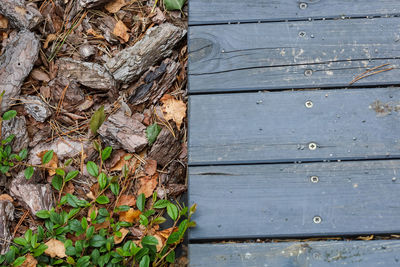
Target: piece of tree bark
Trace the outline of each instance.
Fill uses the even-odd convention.
[[[147,102],[148,105],[156,103],[173,84],[175,82],[178,71],[181,65],[167,57],[159,66],[150,68],[145,74],[143,74],[139,81],[129,87],[127,91],[128,99],[128,103],[134,105],[138,105]]]
[[[6,138],[12,134],[16,135],[15,136],[11,144],[14,152],[18,152],[25,148],[27,148],[29,143],[29,139],[26,125],[26,121],[24,116],[17,116],[10,120],[3,121],[2,123],[1,132],[1,136],[2,140]]]
[[[41,14],[34,4],[30,3],[26,3],[26,1],[22,0],[0,0],[0,13],[9,19],[10,24],[15,27],[21,29],[31,29],[37,26],[43,19]]]
[[[3,254],[7,252],[9,247],[12,236],[9,229],[10,225],[10,223],[14,218],[14,208],[13,204],[9,201],[5,200],[1,200],[0,203],[0,254]]]
[[[16,98],[20,93],[20,89],[24,80],[29,74],[32,69],[34,62],[38,59],[39,45],[39,41],[33,33],[25,30],[22,30],[12,39],[6,47],[4,54],[0,58],[0,89],[5,91],[1,105],[1,113],[9,109],[10,104],[14,102],[11,98]]]
[[[51,186],[48,184],[36,184],[35,182],[41,179],[40,172],[41,171],[35,170],[33,177],[29,180],[26,179],[24,175],[24,171],[19,172],[15,178],[11,181],[9,191],[10,191],[10,195],[18,199],[24,207],[30,210],[31,214],[34,215],[41,210],[50,210],[54,205]]]
[[[104,91],[108,91],[116,88],[116,83],[112,76],[103,66],[96,63],[86,62],[79,61],[68,58],[62,58],[58,60],[58,76],[73,79],[84,86]]]
[[[43,122],[49,117],[53,114],[52,113],[50,109],[46,103],[37,96],[33,96],[27,95],[26,96],[20,97],[28,114],[32,116],[36,121]]]
[[[132,153],[140,151],[146,146],[148,142],[146,136],[145,132],[146,128],[143,124],[134,118],[127,116],[121,111],[116,113],[109,116],[107,120],[101,126],[98,130],[98,132],[105,142],[111,145],[115,149],[122,148]]]
[[[122,50],[112,58],[106,62],[106,66],[113,75],[116,80],[127,83],[136,79],[150,67],[159,61],[167,57],[172,53],[172,48],[186,35],[186,30],[168,23],[161,24],[163,25],[153,27],[148,30],[142,39],[132,46]]]
[[[149,158],[156,160],[159,165],[164,166],[174,159],[181,149],[181,145],[178,136],[176,139],[167,128],[163,128],[152,147],[148,155]]]

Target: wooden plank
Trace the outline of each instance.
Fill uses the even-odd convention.
[[[400,13],[400,3],[396,0],[382,0],[378,1],[370,0],[355,0],[351,1],[341,0],[324,0],[320,1],[308,0],[298,1],[300,0],[282,0],[276,1],[254,0],[249,1],[237,0],[232,0],[228,2],[217,0],[191,0],[189,3],[189,24],[192,25],[222,23],[235,22],[279,21],[288,20],[305,20],[309,18],[315,19],[330,18],[353,17],[396,15]]]
[[[193,95],[189,97],[189,165],[258,163],[275,162],[318,161],[356,159],[400,158],[400,111],[400,88],[371,88],[369,89],[329,90],[316,90],[285,92],[269,92],[229,94]],[[305,107],[307,100],[312,102],[312,108]],[[316,148],[311,144],[316,143]]]
[[[400,207],[400,161],[381,160],[379,161],[365,161],[295,164],[275,164],[193,167],[189,167],[189,204],[197,203],[198,208],[193,218],[198,225],[190,231],[189,236],[191,240],[285,237],[334,236],[370,234],[400,233]]]
[[[267,243],[248,243],[226,244],[189,244],[189,251],[190,267],[207,267],[212,266],[225,267],[260,267],[258,266],[273,267],[277,266],[284,267],[316,266],[321,267],[347,266],[358,267],[371,267],[382,266],[386,267],[399,266],[400,256],[400,240],[376,240],[374,241],[339,241],[307,242],[303,243],[297,242]]]
[[[391,64],[393,70],[370,76],[355,83],[354,86],[398,84],[400,80],[398,65],[400,67],[400,34],[398,30],[400,18],[378,18],[371,19],[334,20],[326,21],[268,23],[254,24],[222,25],[191,27],[189,33],[189,89],[191,93],[207,92],[219,92],[249,90],[348,86],[354,77],[364,72],[368,68],[376,67],[383,64]]]

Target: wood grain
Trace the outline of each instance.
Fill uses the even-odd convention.
[[[282,0],[276,1],[254,0],[249,1],[237,0],[232,0],[228,2],[217,0],[191,0],[189,3],[189,25],[210,24],[218,23],[239,22],[273,21],[294,20],[306,20],[309,18],[315,19],[330,18],[353,17],[396,15],[400,13],[400,3],[396,0],[382,0],[378,1],[370,0],[355,0],[351,1],[341,0],[323,0],[319,1],[309,0]]]
[[[392,88],[379,88],[336,90],[314,90],[285,92],[269,92],[229,94],[193,95],[189,97],[189,165],[257,163],[276,162],[315,161],[394,158],[400,158],[400,91],[398,87]],[[305,107],[307,100],[312,102],[312,108]],[[316,150],[309,149],[311,142],[316,144]]]
[[[400,193],[400,161],[383,160],[375,161],[339,162],[298,164],[280,164],[189,167],[189,204],[197,203],[198,208],[193,218],[198,225],[190,231],[189,238],[193,240],[277,237],[320,236],[336,236],[387,233],[400,233]],[[318,182],[311,182],[311,176],[318,176]],[[321,218],[320,224],[313,221],[316,215]]]
[[[398,27],[400,23],[400,18],[379,18],[373,19],[338,20],[306,22],[302,21],[273,23],[199,26],[191,27],[189,33],[189,75],[190,93],[226,92],[248,90],[263,90],[318,87],[347,87],[354,77],[362,73],[369,68],[376,67],[383,64],[389,64],[393,70],[370,76],[357,82],[354,86],[380,85],[395,84],[399,83],[400,47],[400,33]]]
[[[400,240],[379,240],[375,241],[336,241],[312,242],[256,243],[224,244],[193,244],[189,245],[190,267],[207,267],[211,266],[228,267],[252,267],[265,266],[296,267],[307,266],[330,267],[338,266],[369,267],[383,266],[388,267],[399,265]]]

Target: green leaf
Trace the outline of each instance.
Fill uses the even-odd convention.
[[[9,168],[9,166],[0,166],[0,172],[4,174],[8,172]]]
[[[37,212],[36,215],[38,217],[44,219],[46,219],[50,217],[50,214],[48,210],[41,210]]]
[[[102,173],[99,174],[98,178],[98,182],[101,190],[105,188],[107,184],[107,176],[106,174],[102,172]]]
[[[114,194],[114,195],[118,196],[120,188],[119,183],[111,183],[110,188],[110,189]]]
[[[89,240],[93,235],[95,230],[94,226],[91,226],[87,229],[86,234],[86,238]]]
[[[145,255],[141,260],[139,264],[139,267],[149,267],[150,263],[150,257],[147,255]]]
[[[166,259],[166,261],[170,263],[174,263],[175,261],[175,251],[172,250],[167,256]]]
[[[140,211],[143,211],[145,206],[145,203],[146,199],[144,193],[143,193],[139,195],[136,201],[136,205]]]
[[[53,152],[54,154],[53,150],[48,150],[50,151],[47,151],[44,155],[42,159],[42,164],[46,164],[50,162],[50,161],[53,157]]]
[[[139,220],[140,224],[142,224],[143,226],[147,226],[148,224],[148,218],[145,216],[141,214],[140,216],[139,214],[140,222]]]
[[[186,1],[187,0],[164,0],[164,4],[166,9],[170,11],[171,10],[181,10]]]
[[[14,238],[13,242],[22,246],[24,246],[28,245],[28,242],[23,238],[17,237],[19,238]]]
[[[161,131],[161,127],[156,123],[153,124],[147,127],[146,132],[146,137],[148,141],[150,146],[156,141],[157,137]]]
[[[62,177],[66,176],[65,175],[65,171],[62,169],[58,168],[55,170],[56,174],[57,174]]]
[[[52,184],[55,189],[59,191],[61,190],[63,184],[63,180],[62,177],[58,176],[60,175],[55,175],[52,180]]]
[[[142,245],[156,245],[158,244],[158,240],[153,236],[147,236],[143,237],[143,238],[141,242]]]
[[[97,177],[99,174],[99,172],[97,164],[92,161],[88,161],[86,167],[89,174],[95,177]]]
[[[174,221],[177,220],[179,213],[178,208],[176,207],[177,206],[171,203],[168,203],[167,208],[167,212],[168,214]]]
[[[12,134],[8,136],[3,140],[2,141],[1,143],[4,144],[10,143],[15,137],[15,136],[16,135]]]
[[[97,203],[102,204],[106,204],[110,202],[109,198],[107,196],[103,195],[99,196],[96,200]]]
[[[177,232],[173,232],[169,237],[167,241],[167,244],[173,244],[179,241],[180,239],[180,234]]]
[[[33,177],[34,172],[34,168],[31,166],[29,166],[29,167],[25,169],[24,174],[24,175],[27,180],[31,179],[32,175]]]
[[[90,241],[90,245],[93,247],[102,247],[106,242],[106,238],[102,236],[98,235],[95,235]]]
[[[93,134],[96,134],[98,130],[104,121],[106,116],[105,115],[104,110],[104,106],[101,106],[93,115],[90,122],[90,128]]]
[[[48,247],[48,246],[44,244],[40,244],[39,247],[38,246],[35,250],[34,248],[34,252],[33,256],[36,257],[37,257],[43,254],[44,252]]]
[[[20,256],[22,257],[19,257],[14,261],[13,266],[19,266],[23,264],[26,259],[25,256]]]
[[[122,205],[116,208],[116,212],[124,212],[129,210],[131,208],[127,205]]]
[[[152,221],[154,225],[155,224],[161,224],[165,222],[166,220],[166,218],[162,217],[158,217],[156,218]]]
[[[65,182],[67,182],[71,180],[76,177],[79,173],[79,171],[77,170],[73,171],[68,172],[65,178]]]
[[[112,147],[109,146],[107,147],[102,151],[102,155],[101,156],[103,161],[107,160],[110,156],[112,152]]]
[[[23,160],[27,158],[28,152],[26,148],[25,148],[19,152],[19,157],[20,155],[21,160]]]
[[[8,110],[10,111],[6,111],[3,115],[3,117],[2,115],[3,120],[10,120],[14,118],[17,114],[17,111],[13,110]]]
[[[167,207],[167,206],[170,202],[168,200],[162,199],[154,203],[153,208],[157,209],[161,209]]]

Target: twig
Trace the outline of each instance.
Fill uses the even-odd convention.
[[[351,85],[358,81],[362,79],[373,75],[376,74],[387,71],[394,69],[394,67],[387,68],[385,69],[381,69],[381,70],[370,73],[368,72],[370,72],[377,69],[382,68],[382,67],[390,65],[388,62],[387,64],[383,64],[379,66],[374,67],[370,69],[369,69],[361,74],[356,76],[349,84],[350,85]]]

